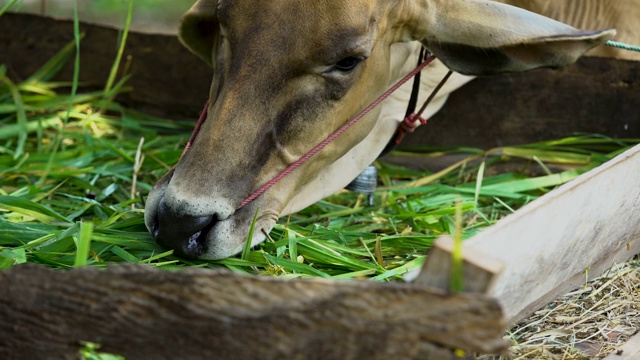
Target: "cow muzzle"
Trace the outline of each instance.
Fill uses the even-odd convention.
[[[145,224],[155,241],[164,247],[174,250],[174,254],[185,258],[214,260],[226,258],[240,253],[249,240],[252,247],[263,241],[276,222],[279,212],[267,205],[267,201],[261,198],[236,211],[237,203],[229,197],[218,194],[203,194],[198,196],[182,191],[170,182],[174,173],[173,169],[156,184],[148,196],[145,208]],[[256,220],[252,239],[248,239],[249,229],[258,209],[260,210]]]
[[[178,215],[161,199],[157,209],[157,218],[151,222],[151,228],[149,229],[155,241],[168,248],[173,249],[177,255],[188,258],[199,258],[208,251],[207,236],[217,222],[212,215],[202,216],[182,216]]]

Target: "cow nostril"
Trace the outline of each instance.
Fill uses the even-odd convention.
[[[216,223],[213,219],[213,217],[211,217],[209,222],[202,230],[198,231],[189,237],[184,247],[184,256],[188,257],[192,257],[196,258],[202,255],[207,249],[206,237],[209,232]]]
[[[202,241],[200,241],[201,235],[202,235],[202,231],[198,231],[198,232],[192,235],[188,240],[185,249],[190,253],[202,253]]]
[[[154,239],[158,237],[159,229],[159,221],[157,216],[156,216],[151,224],[151,228],[150,231]]]
[[[158,208],[158,215],[156,223],[153,227],[152,234],[155,240],[162,245],[169,248],[174,249],[177,255],[190,258],[197,258],[207,251],[206,235],[214,225],[213,216],[183,216],[175,215],[166,205],[162,199]]]

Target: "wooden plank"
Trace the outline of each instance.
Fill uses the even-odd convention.
[[[118,97],[118,101],[128,107],[170,118],[184,118],[196,120],[208,96],[212,75],[212,69],[185,48],[174,35],[146,34],[131,31],[128,35],[123,57],[131,77],[126,84],[134,90]],[[8,66],[7,75],[18,80],[24,80],[33,74],[66,45],[73,41],[73,22],[25,14],[5,13],[0,22],[0,43],[2,47],[0,54],[0,63]],[[118,29],[81,23],[80,32],[84,34],[80,56],[80,82],[102,88],[106,82],[118,49],[116,45],[121,35]],[[51,80],[69,81],[73,78],[74,62],[69,60]]]
[[[477,78],[451,94],[442,110],[430,118],[427,126],[422,126],[406,136],[399,148],[434,146],[474,146],[487,149],[499,146],[528,143],[571,136],[578,132],[604,134],[613,137],[631,138],[640,136],[640,118],[638,114],[640,86],[640,62],[599,58],[583,57],[574,65],[559,69],[541,69],[527,72]]]
[[[601,274],[614,263],[625,261],[640,251],[640,156],[640,144],[618,156],[607,163],[580,176],[501,220],[496,224],[464,242],[463,251],[489,254],[505,263],[505,268],[497,278],[493,289],[489,293],[500,301],[510,324],[516,323],[558,296]],[[440,259],[429,256],[424,267],[429,268],[429,261],[450,261],[450,255],[442,253]],[[428,274],[419,274],[416,280],[422,278]]]
[[[640,359],[640,333],[631,338],[624,344],[618,348],[606,357],[605,356],[604,360],[635,360]]]
[[[319,279],[289,280],[267,277],[251,277],[220,270],[189,269],[173,272],[137,265],[112,266],[104,270],[90,267],[67,271],[56,270],[34,265],[23,265],[0,273],[0,359],[77,359],[80,340],[102,344],[102,351],[123,355],[128,359],[289,359],[459,359],[452,349],[493,353],[502,352],[508,344],[501,338],[506,329],[497,300],[478,294],[449,295],[423,286],[403,283],[381,283],[370,281],[335,281]]]

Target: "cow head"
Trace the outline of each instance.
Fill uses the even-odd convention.
[[[480,0],[330,0],[314,1],[292,0],[199,0],[184,17],[180,32],[183,43],[214,68],[205,120],[190,149],[184,153],[176,166],[157,183],[149,196],[145,213],[145,223],[158,242],[187,257],[217,259],[237,254],[244,247],[252,219],[258,213],[251,245],[261,243],[280,215],[299,209],[318,199],[297,196],[332,163],[345,156],[375,128],[379,110],[373,111],[338,139],[245,207],[236,210],[245,198],[341,126],[381,93],[395,80],[391,62],[391,45],[402,42],[419,41],[450,68],[460,73],[477,75],[560,66],[574,62],[583,52],[613,36],[613,31],[583,32],[547,18],[506,5]],[[370,149],[375,154],[382,149]]]

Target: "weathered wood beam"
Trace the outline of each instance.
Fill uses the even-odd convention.
[[[243,276],[228,271],[193,269],[171,272],[138,265],[113,266],[103,270],[89,267],[68,271],[55,270],[27,264],[0,273],[0,359],[76,359],[81,340],[102,344],[102,351],[123,355],[128,359],[202,359],[213,358],[236,359],[284,359],[455,359],[452,349],[494,353],[503,351],[506,345],[502,337],[505,328],[498,303],[487,296],[475,294],[448,295],[443,292],[418,285],[367,281],[294,280]]]
[[[401,147],[408,148],[423,146],[474,146],[486,149],[501,146],[528,143],[571,136],[577,133],[593,133],[622,138],[640,138],[640,118],[638,114],[640,86],[640,62],[601,58],[583,57],[576,64],[560,69],[541,69],[527,72],[477,78],[451,94],[442,110],[429,119],[427,126],[421,126],[413,133],[407,135]]]
[[[474,249],[466,247],[462,255],[462,275],[464,282],[464,291],[467,292],[488,294],[494,289],[497,278],[505,266],[503,262]],[[445,235],[438,238],[429,252],[428,259],[423,266],[419,276],[411,283],[425,285],[440,289],[450,289],[452,266],[452,254],[454,250],[454,240],[452,236]]]
[[[197,120],[197,115],[207,100],[213,71],[204,62],[191,53],[181,44],[176,36],[130,32],[124,49],[123,64],[121,68],[126,68],[131,77],[126,84],[132,91],[119,96],[118,101],[130,107],[160,116],[185,118]],[[40,68],[66,45],[73,41],[73,22],[32,15],[5,13],[0,22],[0,64],[7,65],[7,74],[17,81],[24,80]],[[80,62],[80,83],[102,89],[107,81],[112,65],[117,53],[120,30],[81,22],[80,30],[84,35],[81,43]],[[74,62],[71,58],[52,80],[69,81],[73,78]]]
[[[586,173],[529,204],[463,243],[463,254],[486,254],[504,263],[504,270],[497,276],[493,289],[487,293],[499,300],[510,324],[516,323],[558,296],[580,286],[588,279],[592,279],[600,275],[615,263],[625,261],[640,252],[640,167],[640,144],[601,166]],[[450,251],[439,251],[427,257],[424,269],[432,269],[431,261],[440,264],[451,261]],[[433,274],[426,272],[418,275],[415,281],[431,284]],[[486,266],[469,265],[480,271],[486,271]]]
[[[486,149],[509,144],[519,144],[568,136],[576,132],[595,133],[620,137],[640,137],[640,119],[638,115],[640,84],[640,62],[626,61],[602,58],[581,58],[577,64],[558,70],[543,69],[530,72],[478,78],[452,94],[444,108],[430,120],[428,125],[419,128],[405,138],[402,147],[425,146],[477,146]],[[208,96],[212,71],[207,65],[181,45],[175,36],[130,32],[124,54],[132,77],[127,83],[133,91],[118,99],[130,107],[172,118],[186,118],[195,120]],[[73,22],[31,15],[5,13],[0,22],[0,64],[6,64],[8,75],[17,81],[28,77],[73,39]],[[119,32],[115,29],[83,23],[80,30],[85,34],[81,49],[80,81],[101,87],[105,83],[116,54]],[[73,62],[69,61],[54,80],[70,81],[73,73]]]

